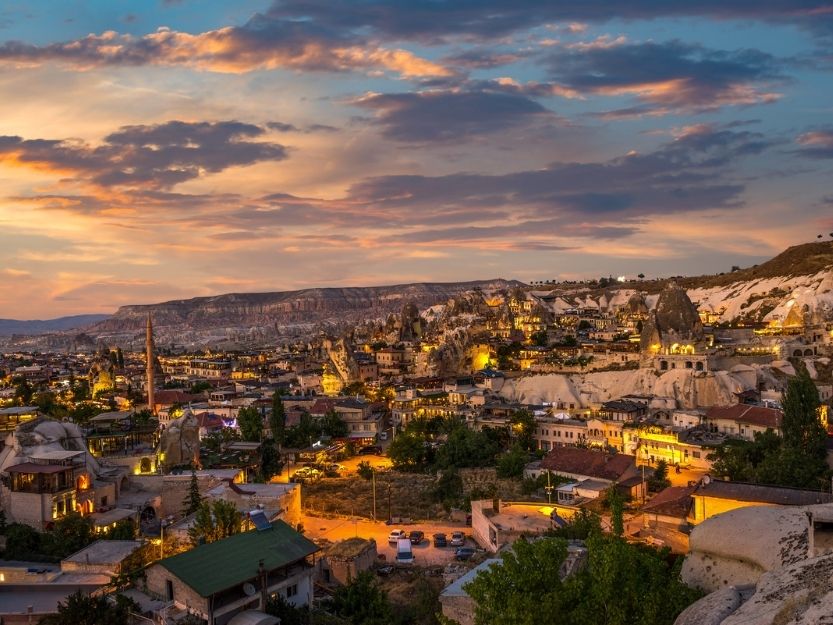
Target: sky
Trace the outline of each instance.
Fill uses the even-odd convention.
[[[760,262],[795,244],[833,233],[833,0],[511,0],[5,0],[0,6],[0,317],[24,319],[113,312],[120,306],[227,293],[498,278],[535,281],[643,274],[648,277],[715,273]]]

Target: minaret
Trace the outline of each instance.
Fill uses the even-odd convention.
[[[146,370],[147,386],[148,408],[154,414],[154,352],[153,331],[151,315],[152,314],[148,313],[146,331]]]

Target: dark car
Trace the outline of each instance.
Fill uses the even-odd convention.
[[[381,446],[375,445],[370,445],[361,448],[358,452],[359,455],[382,455],[383,452]]]
[[[420,544],[424,539],[424,532],[416,530],[409,532],[409,537],[411,544],[416,545]]]
[[[475,549],[471,547],[461,547],[456,550],[455,555],[455,559],[462,561],[471,559],[475,553]]]
[[[447,542],[447,538],[445,533],[437,533],[433,535],[434,547],[441,548],[446,547],[448,543]]]

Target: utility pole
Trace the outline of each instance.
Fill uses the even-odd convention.
[[[372,516],[374,523],[376,520],[376,492],[375,469],[372,469],[372,482],[373,504],[373,509]]]
[[[551,504],[551,495],[553,491],[553,487],[550,482],[550,472],[551,471],[547,470],[547,485],[545,488],[545,492],[547,493],[548,499],[548,504]]]

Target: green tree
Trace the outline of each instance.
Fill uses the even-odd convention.
[[[298,424],[286,430],[285,444],[289,447],[296,448],[304,448],[311,445],[314,437],[318,436],[319,430],[314,420],[308,412],[302,412],[300,416]]]
[[[54,556],[63,558],[84,548],[95,540],[92,520],[88,517],[84,517],[77,513],[73,513],[56,520],[51,530],[46,533],[42,542],[45,551]]]
[[[447,440],[437,451],[435,465],[438,469],[493,466],[499,449],[492,438],[488,434],[472,430],[461,423],[453,429]]]
[[[480,573],[464,588],[475,601],[475,622],[479,625],[536,625],[542,621],[542,615],[558,614],[558,623],[569,625],[671,625],[681,611],[699,597],[700,593],[683,585],[679,578],[679,560],[675,566],[670,565],[667,554],[648,547],[633,545],[619,538],[591,529],[587,537],[588,559],[586,567],[562,580],[560,571],[567,552],[565,539],[547,538],[531,542],[521,539],[503,557],[503,562]]]
[[[126,518],[128,519],[122,519],[116,522],[115,526],[103,535],[103,538],[107,540],[134,540],[136,537],[136,525],[132,519]]]
[[[465,590],[475,601],[475,622],[479,625],[539,625],[542,621],[542,615],[558,615],[561,623],[565,612],[569,610],[570,594],[563,592],[560,570],[567,554],[567,543],[562,539],[546,538],[532,543],[522,539],[515,542],[512,550],[505,553],[501,565],[494,565],[477,575],[474,580],[465,586]]]
[[[342,438],[347,436],[348,432],[348,426],[340,416],[334,409],[332,409],[326,413],[320,422],[321,431],[323,435],[329,436],[332,438]]]
[[[260,414],[256,408],[252,407],[241,407],[238,413],[237,422],[243,440],[247,441],[258,442],[261,440],[263,432],[263,421]]]
[[[193,524],[188,531],[189,538],[194,546],[202,543],[211,543],[241,532],[243,518],[241,514],[236,508],[233,503],[222,500],[216,500],[212,502],[203,501],[197,509]]]
[[[354,625],[389,625],[393,617],[393,612],[386,593],[381,589],[370,571],[362,571],[348,585],[337,588],[333,596],[332,603],[333,610],[337,615],[347,618]]]
[[[299,608],[291,604],[279,594],[278,594],[268,600],[265,607],[265,613],[279,618],[280,625],[309,625],[310,621],[310,615],[308,607]]]
[[[286,434],[286,411],[280,393],[276,390],[272,397],[272,409],[270,415],[270,428],[272,437],[280,448],[284,443]]]
[[[203,500],[203,498],[199,491],[199,486],[196,471],[192,468],[191,476],[187,493],[185,498],[183,501],[183,515],[186,516],[196,512],[200,506]]]
[[[427,450],[424,438],[411,432],[405,431],[396,436],[388,447],[387,454],[396,470],[408,472],[420,472],[425,470],[427,466]]]
[[[263,441],[259,450],[259,478],[265,482],[269,481],[273,476],[281,473],[283,466],[280,454],[274,440],[270,438]]]
[[[654,492],[658,492],[671,485],[671,483],[668,477],[668,466],[666,460],[659,460],[654,470],[653,476],[651,478],[648,482],[649,489]]]
[[[624,533],[624,498],[618,490],[615,484],[607,490],[606,494],[607,502],[610,508],[611,516],[611,530],[614,536],[621,537]]]
[[[536,426],[534,415],[526,409],[522,409],[514,412],[510,420],[511,432],[512,437],[521,448],[530,452],[535,449],[534,435]]]
[[[373,469],[370,463],[366,460],[358,463],[356,469],[357,474],[364,479],[370,481],[373,475]]]
[[[34,391],[32,387],[25,378],[16,378],[15,394],[15,398],[19,406],[25,406],[30,404]]]
[[[501,478],[519,478],[523,476],[525,466],[530,460],[529,453],[525,450],[516,442],[510,450],[498,457],[497,466],[497,476]]]
[[[65,598],[65,602],[59,602],[57,606],[57,613],[39,620],[42,625],[122,625],[128,622],[128,610],[125,604],[113,604],[104,596],[89,596],[79,590]]]
[[[785,445],[797,449],[804,450],[808,456],[824,457],[827,434],[819,418],[819,409],[820,403],[818,390],[805,367],[801,367],[797,372],[796,376],[789,379],[785,390],[782,396],[783,416],[782,425],[782,432]]]
[[[462,478],[456,469],[449,469],[442,472],[440,476],[430,492],[431,499],[436,502],[442,503],[448,510],[463,499],[464,486]]]
[[[33,528],[25,524],[13,523],[6,526],[5,534],[6,538],[6,545],[4,555],[4,559],[19,560],[26,560],[38,555],[41,553],[41,543],[42,535]]]

